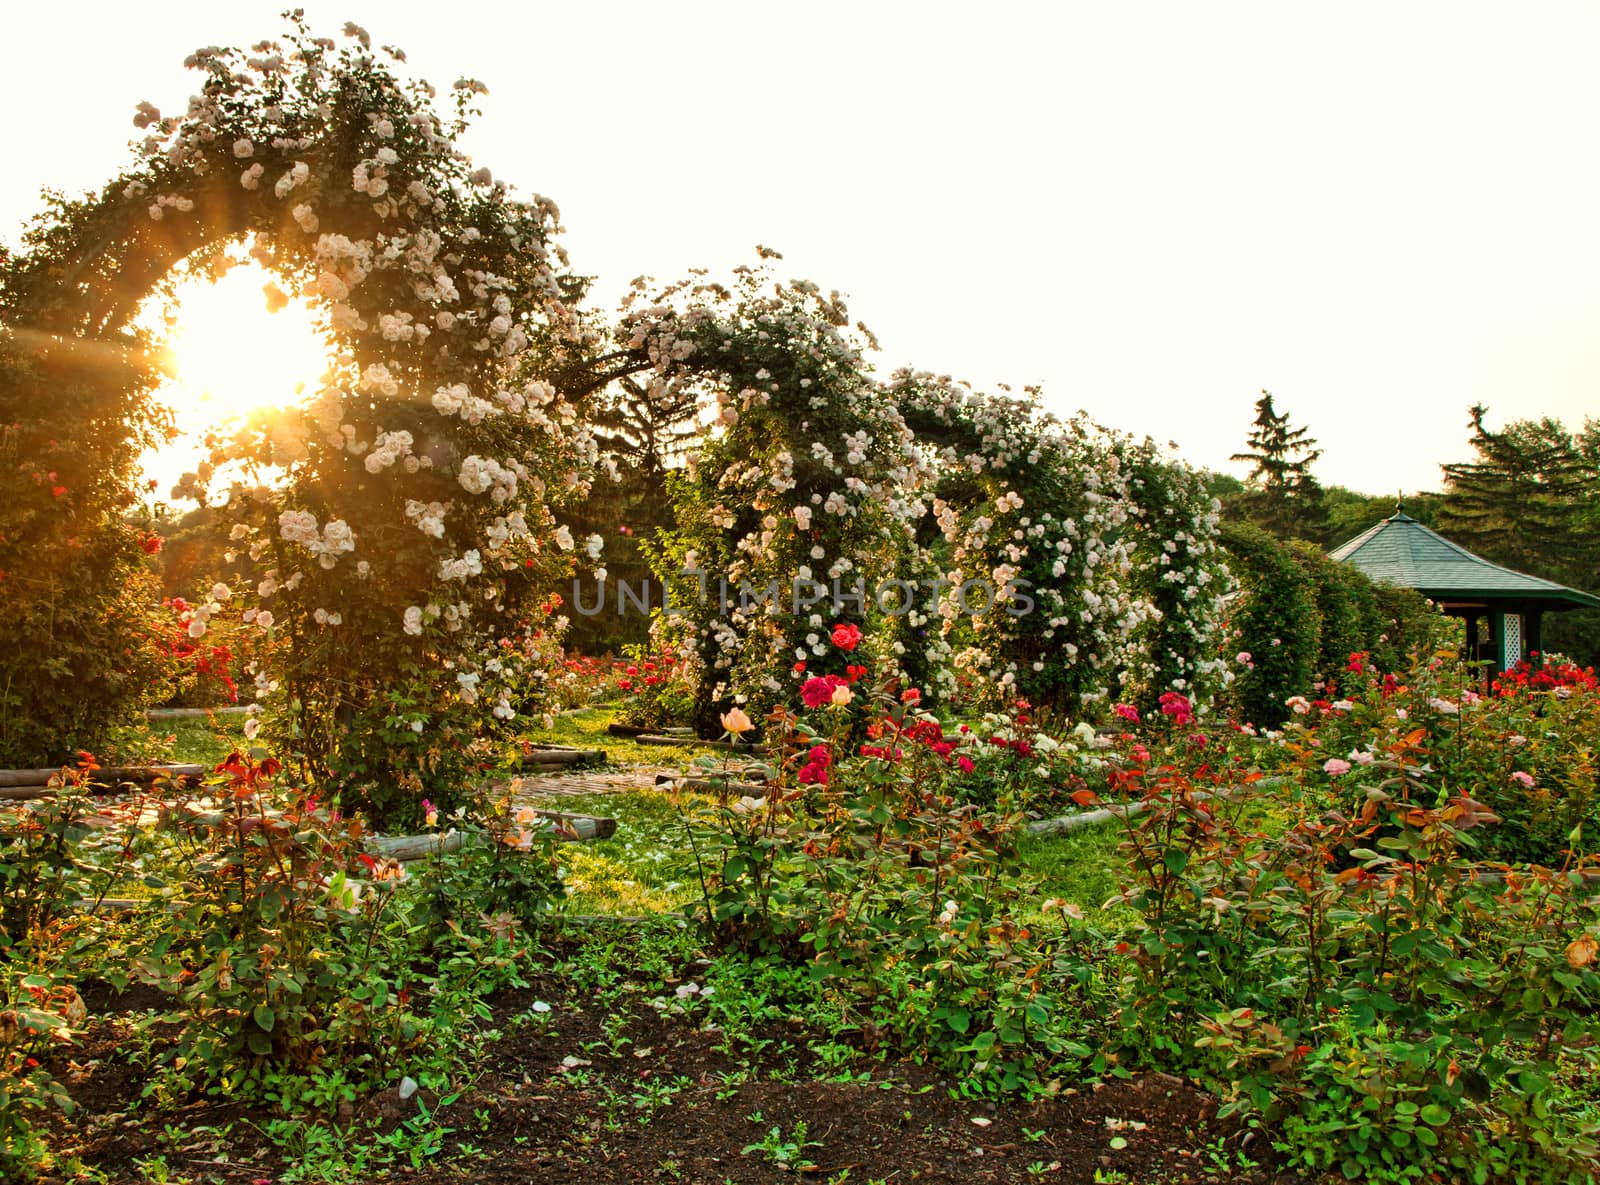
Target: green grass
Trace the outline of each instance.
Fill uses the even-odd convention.
[[[618,718],[618,710],[607,705],[568,711],[554,717],[552,729],[537,728],[528,730],[524,735],[530,742],[584,748],[597,748],[606,751],[608,766],[652,765],[685,768],[693,754],[702,750],[679,747],[641,745],[630,738],[615,737],[607,733],[607,726]]]
[[[232,751],[248,745],[243,732],[246,717],[229,715],[206,718],[190,718],[154,722],[153,727],[174,738],[172,745],[173,761],[179,763],[190,763],[214,766],[227,758]]]
[[[1087,915],[1097,914],[1124,888],[1128,873],[1127,858],[1118,850],[1126,831],[1121,823],[1111,822],[1074,831],[1058,837],[1023,836],[1018,842],[1018,855],[1028,877],[1038,882],[1038,894],[1035,904],[1051,897],[1060,898],[1075,904]],[[1108,924],[1116,917],[1130,912],[1127,906],[1117,904],[1106,911]]]
[[[137,765],[160,763],[199,764],[209,768],[221,762],[234,750],[248,745],[243,733],[246,717],[239,715],[161,719],[115,730],[109,748],[101,756],[102,764]]]
[[[564,910],[571,913],[637,915],[677,910],[699,899],[699,881],[680,810],[666,793],[647,790],[577,797],[563,796],[547,800],[550,809],[617,818],[618,828],[612,839],[562,845],[560,859],[569,894]],[[680,798],[685,812],[708,799],[685,793]],[[536,799],[536,784],[528,788]]]

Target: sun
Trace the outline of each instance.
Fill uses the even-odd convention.
[[[329,364],[329,348],[319,314],[308,302],[286,295],[277,276],[249,259],[216,270],[214,277],[196,277],[180,283],[164,316],[169,327],[166,345],[170,378],[155,394],[170,409],[177,437],[166,446],[147,452],[140,461],[146,477],[160,490],[174,483],[183,472],[195,470],[202,458],[204,436],[305,402],[317,390]]]
[[[207,430],[232,419],[300,403],[326,369],[328,350],[314,310],[304,302],[285,296],[273,274],[252,262],[235,265],[216,280],[195,282],[179,292],[174,333],[169,344],[176,370],[174,383],[165,393],[177,415]]]

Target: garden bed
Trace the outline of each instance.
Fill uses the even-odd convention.
[[[470,1179],[485,1185],[530,1181],[635,1182],[915,1181],[933,1183],[1058,1181],[1265,1182],[1299,1180],[1273,1171],[1265,1138],[1216,1117],[1216,1100],[1167,1075],[1148,1074],[1069,1091],[1055,1099],[1001,1104],[959,1097],[959,1085],[920,1065],[880,1061],[871,1053],[871,1034],[830,1034],[809,1029],[796,1017],[768,1018],[743,1030],[711,1023],[703,1008],[682,1016],[660,1013],[649,1000],[673,997],[696,966],[659,980],[641,977],[610,989],[608,1005],[557,971],[494,997],[492,1025],[505,1035],[484,1047],[481,1074],[451,1102],[426,1089],[402,1103],[397,1090],[343,1104],[329,1125],[308,1120],[298,1138],[286,1138],[281,1115],[224,1099],[175,1097],[158,1106],[140,1097],[153,1076],[124,1059],[132,1010],[160,1004],[147,993],[87,997],[98,1014],[79,1048],[57,1068],[81,1107],[74,1117],[51,1122],[57,1151],[115,1180],[186,1180],[200,1184],[392,1179],[428,1185]],[[364,1138],[345,1141],[335,1125],[358,1128]]]

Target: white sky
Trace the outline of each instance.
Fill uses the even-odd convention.
[[[670,279],[699,264],[720,272],[752,259],[756,242],[781,249],[792,272],[841,291],[885,345],[882,370],[905,362],[987,386],[1042,383],[1049,407],[1177,443],[1188,460],[1217,469],[1241,446],[1261,387],[1322,443],[1321,479],[1377,493],[1438,487],[1438,464],[1467,457],[1467,406],[1487,402],[1492,421],[1551,414],[1574,427],[1600,411],[1600,69],[1600,7],[1590,3],[1521,5],[1452,3],[833,3],[376,3],[306,4],[315,31],[334,35],[348,18],[408,52],[411,70],[443,88],[465,73],[490,85],[485,112],[466,147],[498,177],[559,202],[575,268],[599,278],[595,301],[605,308],[637,273]],[[0,239],[14,245],[41,187],[95,188],[125,162],[138,100],[180,113],[196,79],[180,63],[199,44],[244,44],[280,33],[279,2],[57,3],[12,4],[0,22],[9,147],[0,179]]]

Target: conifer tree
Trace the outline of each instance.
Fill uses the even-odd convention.
[[[1446,489],[1438,525],[1444,534],[1489,560],[1578,589],[1593,592],[1600,582],[1600,423],[1591,420],[1577,436],[1553,418],[1514,421],[1497,432],[1485,426],[1486,407],[1477,404],[1468,412],[1476,460],[1443,465]],[[1548,615],[1544,631],[1545,646],[1587,664],[1600,659],[1600,611],[1586,610]]]
[[[1276,411],[1271,393],[1263,390],[1255,406],[1256,416],[1247,439],[1248,451],[1233,455],[1230,460],[1252,464],[1245,491],[1235,499],[1233,509],[1252,522],[1279,537],[1303,537],[1314,532],[1322,519],[1321,489],[1310,468],[1322,454],[1306,427],[1291,427],[1288,413]]]

